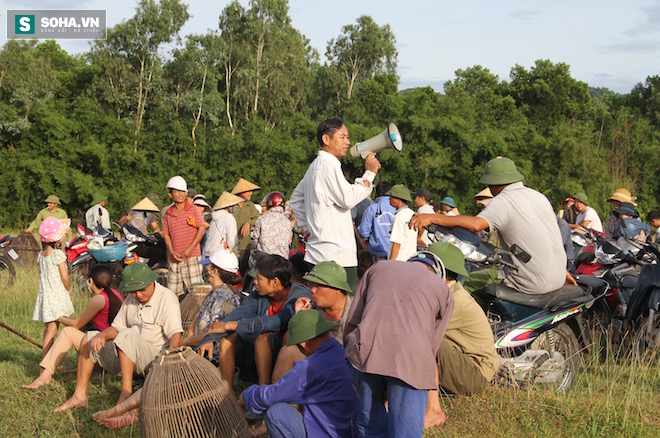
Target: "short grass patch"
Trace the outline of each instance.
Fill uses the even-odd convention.
[[[445,426],[426,431],[425,437],[453,436],[468,437],[518,436],[541,437],[553,436],[566,437],[660,437],[660,372],[657,364],[598,358],[585,354],[576,386],[567,394],[558,394],[551,390],[539,388],[524,391],[498,386],[489,387],[483,394],[471,397],[443,397],[440,403],[449,417]],[[70,353],[63,364],[63,370],[56,374],[52,384],[32,391],[22,389],[21,384],[28,383],[38,375],[41,350],[5,329],[0,329],[0,410],[3,414],[0,430],[7,436],[63,437],[128,437],[140,435],[139,424],[120,431],[109,431],[92,421],[92,413],[113,406],[119,396],[120,382],[117,377],[94,372],[88,389],[89,407],[55,415],[51,411],[72,395],[75,384],[76,352]],[[41,343],[43,324],[30,320],[38,288],[38,268],[26,266],[18,269],[16,281],[10,288],[0,276],[0,321]],[[83,309],[89,298],[77,294],[73,300],[78,313]]]

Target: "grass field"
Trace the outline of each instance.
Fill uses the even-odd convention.
[[[588,356],[583,358],[583,365],[575,388],[567,394],[557,394],[550,390],[538,388],[522,391],[494,386],[479,396],[442,398],[442,407],[448,415],[446,426],[425,432],[425,436],[491,437],[495,436],[612,437],[660,437],[660,372],[657,364],[631,364],[631,361],[597,360]],[[139,425],[116,432],[105,429],[94,422],[91,417],[93,412],[113,406],[119,394],[119,381],[115,377],[94,372],[89,388],[89,408],[52,415],[51,411],[71,395],[75,384],[75,354],[71,352],[64,363],[64,370],[56,375],[52,384],[34,391],[22,390],[21,385],[29,382],[38,375],[41,350],[5,329],[0,328],[0,410],[3,416],[0,427],[5,436],[69,437],[74,436],[140,436]],[[43,325],[30,320],[38,288],[38,269],[34,267],[18,268],[15,284],[9,287],[5,278],[0,278],[0,321],[41,343]],[[84,308],[87,297],[76,296],[74,302],[78,312]]]

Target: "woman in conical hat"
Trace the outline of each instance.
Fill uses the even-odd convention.
[[[221,249],[238,250],[237,229],[236,218],[227,210],[231,207],[239,204],[243,199],[235,195],[225,191],[218,199],[213,207],[212,218],[207,234],[207,238],[204,250],[204,256],[207,257]]]
[[[156,214],[159,210],[155,203],[147,196],[132,207],[132,209],[118,221],[120,225],[124,225],[125,223],[136,228],[145,234],[149,234],[147,229],[150,225],[154,233],[160,233],[160,228]]]

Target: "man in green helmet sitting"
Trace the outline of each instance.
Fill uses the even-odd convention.
[[[497,231],[502,248],[514,254],[513,261],[516,268],[503,266],[491,280],[502,280],[507,285],[521,292],[531,294],[544,294],[558,289],[567,281],[575,283],[566,270],[566,257],[559,228],[551,205],[544,195],[523,185],[524,176],[518,171],[514,161],[504,157],[497,157],[487,163],[480,183],[488,186],[493,196],[491,202],[476,216],[448,216],[441,214],[433,214],[415,215],[410,221],[410,228],[425,227],[432,224],[448,227],[462,227],[474,232],[485,230]]]

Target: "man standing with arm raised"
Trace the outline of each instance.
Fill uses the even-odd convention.
[[[291,195],[290,206],[295,215],[297,223],[308,236],[305,261],[314,265],[322,261],[334,261],[346,269],[349,283],[354,291],[357,280],[357,252],[350,209],[369,196],[373,187],[373,181],[381,165],[373,152],[365,160],[365,173],[352,184],[348,182],[342,172],[340,159],[347,154],[350,144],[349,132],[341,119],[329,119],[322,122],[317,129],[317,139],[322,148]]]

